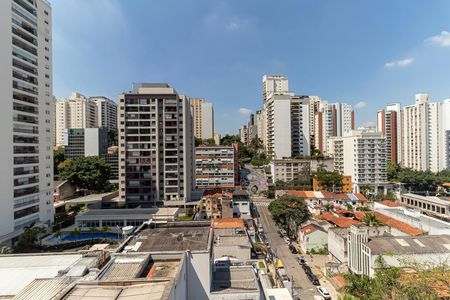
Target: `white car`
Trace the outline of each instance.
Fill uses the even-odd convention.
[[[329,300],[331,300],[332,299],[330,294],[326,288],[319,286],[317,287],[317,291],[322,297],[322,299]]]
[[[289,238],[288,237],[284,237],[284,240],[286,244],[290,244],[291,242]]]

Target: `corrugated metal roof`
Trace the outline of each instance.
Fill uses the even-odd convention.
[[[58,278],[44,279],[36,279],[29,284],[20,292],[12,300],[46,300],[51,299],[54,297],[75,280],[69,277],[56,277]]]

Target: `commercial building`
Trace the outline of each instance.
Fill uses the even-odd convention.
[[[279,159],[277,160],[273,160],[270,162],[270,166],[273,184],[278,181],[289,182],[295,180],[307,181],[309,179],[311,171],[311,160],[291,159]]]
[[[390,232],[390,228],[387,226],[370,226],[363,224],[351,225],[347,240],[348,242],[348,266],[351,271],[356,274],[367,274],[367,268],[368,260],[363,254],[363,244],[368,242],[370,238],[380,236]]]
[[[414,194],[401,194],[399,203],[407,207],[421,212],[425,214],[429,215],[449,221],[450,221],[450,197],[423,196]]]
[[[56,134],[56,146],[62,146],[64,141],[64,130],[68,128],[98,128],[98,110],[96,102],[90,100],[83,95],[77,92],[73,92],[70,97],[56,102],[55,114]]]
[[[441,171],[444,167],[444,148],[443,144],[444,136],[443,125],[445,120],[442,109],[442,103],[438,102],[429,103],[429,95],[424,93],[415,95],[415,104],[404,107],[402,113],[402,137],[403,141],[402,146],[402,166],[422,171],[429,170],[433,172]]]
[[[377,269],[381,267],[377,261],[381,258],[385,266],[399,267],[407,268],[416,264],[422,264],[422,267],[429,268],[441,266],[450,260],[450,235],[435,236],[431,236],[403,237],[375,237],[362,243],[358,258],[361,263],[359,274],[365,275],[370,277],[374,276]]]
[[[387,161],[390,162],[397,163],[395,164],[401,163],[402,159],[401,157],[402,153],[402,126],[401,107],[399,103],[395,103],[387,106],[386,109],[379,110],[377,113],[377,132],[381,132],[386,138],[386,153]]]
[[[267,135],[266,140],[267,146],[266,151],[269,157],[273,159],[278,159],[295,157],[300,156],[310,156],[309,105],[308,98],[304,96],[296,96],[290,93],[278,94],[273,94],[267,99],[265,109],[267,116]]]
[[[335,163],[335,170],[344,175],[351,176],[353,184],[353,192],[359,192],[360,185],[369,184],[375,186],[375,188],[384,188],[387,180],[386,145],[386,140],[381,133],[358,130],[353,130],[346,133],[341,137],[335,137],[330,140],[332,153]]]
[[[106,129],[109,132],[117,132],[117,124],[118,120],[117,113],[117,104],[109,98],[102,96],[96,96],[88,98],[89,100],[95,102],[97,106],[97,112],[98,120],[97,127]]]
[[[191,199],[191,193],[193,185],[192,167],[194,147],[192,116],[188,97],[179,94],[166,83],[143,83],[134,85],[134,91],[120,95],[119,136],[119,194],[121,199],[125,201],[128,206],[157,206],[165,204],[180,205]]]
[[[65,158],[68,159],[76,157],[99,156],[107,153],[108,146],[107,143],[107,130],[102,128],[66,128],[64,131],[64,140],[63,144],[64,146]]]
[[[191,104],[193,113],[194,129],[194,137],[201,139],[210,139],[214,138],[214,113],[213,104],[209,102],[204,101],[204,99],[192,99]]]
[[[53,114],[52,75],[52,25],[51,8],[47,1],[37,0],[21,1],[5,0],[0,2],[0,35],[2,39],[0,46],[0,97],[2,101],[0,134],[2,159],[0,164],[1,174],[0,178],[2,195],[0,214],[0,243],[6,242],[18,236],[24,227],[34,223],[49,225],[53,220],[53,212],[52,187],[53,181],[52,122]]]
[[[195,148],[195,188],[200,189],[212,189],[217,188],[230,189],[239,184],[238,146],[236,143],[231,146],[200,146]]]

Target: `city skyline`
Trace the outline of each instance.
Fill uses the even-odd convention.
[[[105,95],[116,101],[120,93],[131,89],[131,82],[166,82],[176,87],[179,92],[194,97],[199,97],[213,103],[217,113],[215,126],[220,133],[237,133],[237,129],[248,120],[249,111],[255,112],[262,105],[261,78],[264,74],[283,74],[290,78],[290,90],[301,95],[316,95],[331,102],[347,102],[355,107],[356,127],[368,123],[375,125],[376,111],[389,103],[400,102],[402,106],[413,102],[415,93],[428,92],[432,101],[450,98],[450,92],[446,90],[446,71],[450,65],[450,34],[447,26],[450,15],[450,3],[443,1],[423,4],[416,2],[412,6],[410,1],[366,3],[351,1],[347,3],[287,3],[275,8],[266,1],[238,3],[223,1],[197,3],[173,2],[151,3],[134,0],[132,5],[121,1],[53,1],[54,82],[54,94],[58,97],[67,97],[73,89],[87,95]],[[76,16],[77,22],[65,22],[72,16]],[[164,31],[156,30],[161,24],[165,24]],[[177,22],[167,22],[169,16]],[[149,12],[154,12],[148,20]]]

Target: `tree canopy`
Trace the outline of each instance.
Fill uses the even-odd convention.
[[[80,189],[99,192],[108,191],[110,188],[109,180],[111,172],[111,167],[105,159],[95,156],[89,157],[77,157],[70,160],[60,169],[60,178],[68,181]]]
[[[294,196],[284,196],[275,200],[270,203],[268,208],[271,214],[274,221],[281,227],[292,233],[295,232],[296,226],[304,222],[310,217],[310,213],[304,200]]]
[[[64,148],[60,147],[62,148],[59,148],[53,152],[54,156],[54,175],[58,175],[59,172],[58,165],[64,161],[65,159],[65,157]]]
[[[330,192],[335,192],[336,188],[336,187],[340,187],[342,184],[342,180],[343,176],[337,171],[328,171],[324,168],[321,165],[317,170],[314,174],[314,175],[318,181],[319,181],[322,186],[325,186],[326,190]]]

